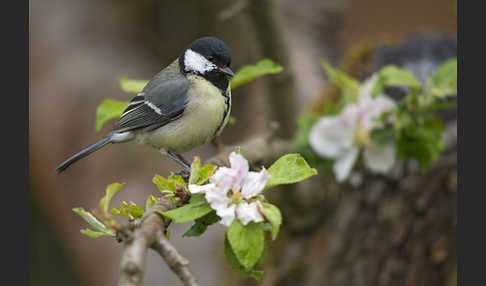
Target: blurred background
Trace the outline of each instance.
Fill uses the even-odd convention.
[[[99,139],[112,127],[108,124],[99,132],[95,132],[95,114],[98,104],[106,98],[129,100],[134,95],[122,92],[117,79],[122,76],[138,79],[148,79],[175,59],[186,45],[198,37],[212,35],[226,41],[233,54],[232,70],[267,57],[281,63],[287,72],[298,112],[305,109],[326,88],[327,78],[319,63],[323,56],[344,69],[352,57],[350,51],[366,50],[369,54],[382,43],[397,43],[424,33],[455,39],[457,18],[451,0],[408,1],[370,0],[346,0],[264,1],[266,9],[260,9],[258,1],[242,0],[229,1],[104,0],[30,0],[30,8],[30,167],[29,275],[30,285],[75,285],[80,286],[117,285],[122,245],[109,238],[90,239],[78,231],[88,225],[71,210],[75,207],[95,208],[110,182],[127,183],[112,201],[116,208],[121,200],[133,201],[142,206],[149,194],[158,194],[152,179],[155,173],[165,176],[178,166],[150,148],[129,143],[111,146],[79,162],[60,175],[54,169],[62,160]],[[338,223],[323,230],[315,227],[313,232],[291,229],[276,242],[275,250],[270,249],[268,265],[262,285],[289,285],[300,282],[306,285],[445,285],[455,264],[455,227],[447,224],[455,219],[455,192],[433,201],[443,207],[450,207],[446,219],[430,221],[430,225],[448,225],[437,231],[437,237],[422,240],[422,248],[401,248],[392,254],[398,257],[390,265],[383,260],[376,264],[376,283],[365,279],[367,269],[362,265],[344,264],[353,269],[353,277],[341,271],[342,264],[328,265],[319,258],[308,258],[326,272],[337,271],[332,281],[325,282],[314,270],[284,262],[293,261],[302,244],[315,244],[314,256],[327,257],[338,255],[320,248],[330,241],[325,232],[342,231]],[[190,268],[201,285],[242,285],[259,283],[241,277],[225,263],[223,255],[224,227],[214,224],[199,238],[182,238],[181,234],[191,225],[172,225],[171,242],[191,261]],[[220,138],[226,144],[236,143],[265,131],[268,125],[269,104],[266,99],[267,87],[278,83],[269,76],[254,81],[233,92],[232,115],[238,119],[235,124],[227,126]],[[150,251],[143,285],[182,285],[160,257]],[[197,154],[204,160],[217,152],[216,148],[209,144],[184,154],[187,159]],[[280,33],[267,38],[258,21],[269,16]],[[408,225],[430,218],[425,211],[403,223]],[[408,280],[399,275],[403,267],[410,276],[425,271],[418,279]],[[378,274],[395,268],[387,279]],[[316,209],[332,211],[339,209],[321,205]],[[442,252],[436,254],[428,245],[437,245]],[[354,74],[359,78],[362,73],[356,67]],[[448,56],[456,53],[454,43]],[[295,120],[295,114],[289,114],[290,120]],[[403,265],[415,262],[412,268]],[[346,222],[346,214],[339,215]],[[353,283],[341,284],[348,279]]]

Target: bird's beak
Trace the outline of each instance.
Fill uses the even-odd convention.
[[[224,68],[219,68],[219,71],[224,74],[229,76],[230,77],[234,77],[235,74],[233,72],[229,67],[222,67]]]

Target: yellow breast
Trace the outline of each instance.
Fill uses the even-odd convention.
[[[200,76],[191,75],[187,77],[191,83],[191,87],[188,94],[188,103],[181,117],[147,134],[140,134],[138,140],[159,149],[163,149],[175,153],[181,153],[192,149],[209,141],[222,131],[229,117],[231,102],[231,95],[229,89],[227,93],[229,98],[225,101],[225,97],[221,94],[220,90]]]

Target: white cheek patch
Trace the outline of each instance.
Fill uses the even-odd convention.
[[[216,66],[199,53],[195,52],[190,49],[189,49],[185,52],[184,59],[185,71],[192,71],[197,72],[203,74],[216,68]]]

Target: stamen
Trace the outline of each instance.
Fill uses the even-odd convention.
[[[243,194],[239,191],[237,191],[233,193],[231,197],[232,203],[234,203],[235,204],[240,202],[242,195]]]

